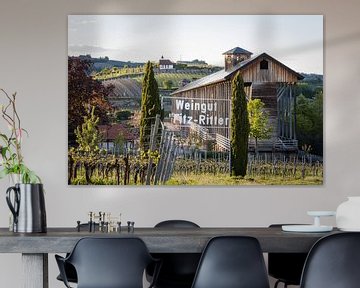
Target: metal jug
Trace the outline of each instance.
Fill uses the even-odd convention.
[[[13,232],[32,233],[38,233],[47,232],[45,204],[44,193],[42,184],[15,184],[15,186],[8,188],[6,192],[6,200],[9,207],[12,213],[14,218],[13,225]],[[12,192],[15,194],[11,197]]]

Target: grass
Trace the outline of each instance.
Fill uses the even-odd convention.
[[[184,185],[197,186],[195,185],[204,186],[245,186],[268,185],[278,186],[291,185],[323,185],[323,178],[319,176],[308,176],[303,179],[301,178],[295,178],[278,176],[266,177],[261,176],[253,177],[245,176],[244,178],[240,177],[234,177],[224,174],[219,174],[208,173],[204,174],[176,174],[172,176],[170,180],[167,181],[165,185]],[[92,185],[117,185],[115,177],[109,177],[108,179],[92,176]],[[79,175],[70,185],[86,185],[85,177],[83,175]],[[129,185],[146,186],[139,183],[135,184],[131,178]]]
[[[201,164],[194,160],[178,160],[171,177],[164,185],[176,185],[203,186],[207,185],[218,186],[243,186],[266,185],[278,186],[293,185],[310,185],[314,186],[323,184],[323,169],[322,164],[318,163],[313,165],[308,164],[304,166],[295,166],[288,162],[286,167],[281,163],[275,167],[268,165],[261,164],[257,165],[253,165],[250,173],[244,177],[230,177],[228,170],[228,165],[224,167],[225,162],[215,162],[211,160],[202,161]],[[96,169],[92,172],[91,181],[92,185],[117,185],[116,171],[113,169],[107,170],[105,175],[103,170]],[[127,185],[132,185],[143,186],[140,180],[141,174],[144,178],[144,170],[139,171],[135,174],[133,169],[130,173],[130,178]],[[77,169],[77,175],[76,179],[72,179],[72,185],[86,185],[85,174],[85,170],[82,168]],[[123,168],[120,177],[120,186],[124,183]],[[134,182],[137,174],[137,183]]]
[[[245,176],[244,178],[240,177],[233,177],[229,175],[223,174],[219,174],[215,175],[211,173],[206,174],[179,174],[173,175],[170,180],[167,181],[166,185],[229,185],[233,186],[244,185],[282,185],[323,185],[323,178],[319,176],[308,176],[303,179],[301,178],[297,178],[277,176],[265,177],[261,176],[251,177]]]

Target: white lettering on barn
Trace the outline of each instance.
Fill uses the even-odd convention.
[[[193,122],[202,126],[217,126],[228,127],[229,123],[229,119],[228,115],[222,115],[223,111],[228,111],[228,107],[224,106],[229,104],[227,100],[201,99],[202,100],[186,99],[174,99],[173,97],[172,101],[174,101],[171,115],[175,124],[185,125],[189,125]]]

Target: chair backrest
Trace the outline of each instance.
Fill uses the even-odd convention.
[[[166,220],[156,224],[154,227],[157,228],[200,228],[200,226],[193,222],[186,220]]]
[[[310,251],[306,261],[301,281],[301,288],[356,288],[360,287],[360,232],[349,232],[347,233],[343,233],[333,234],[322,238],[316,242]]]
[[[256,238],[244,236],[221,236],[210,239],[202,255],[195,277],[192,288],[268,288],[269,284],[265,264],[260,245]]]
[[[93,287],[110,288],[143,288],[143,274],[145,269],[153,260],[149,253],[145,244],[140,238],[82,238],[77,243],[67,260],[70,263],[75,267],[78,279],[78,288],[86,287],[87,288]]]
[[[300,283],[301,276],[304,265],[307,255],[307,253],[268,253],[268,271],[269,275],[284,282],[289,285],[299,285]],[[281,228],[282,225],[291,225],[289,224],[271,224],[268,228]]]
[[[162,267],[159,274],[157,281],[157,287],[190,287],[193,281],[194,276],[200,259],[201,253],[162,253],[160,254],[155,254],[157,259],[158,258],[162,260]],[[200,228],[200,226],[193,222],[186,220],[168,220],[157,223],[154,228],[169,228],[173,229],[180,228]],[[153,273],[150,270],[149,274]]]

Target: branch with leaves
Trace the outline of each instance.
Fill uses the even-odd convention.
[[[23,135],[26,134],[28,137],[28,133],[21,125],[21,121],[16,106],[16,92],[11,95],[1,88],[0,91],[5,97],[7,101],[7,105],[0,105],[1,109],[1,115],[9,129],[8,134],[0,132],[0,151],[1,156],[0,167],[2,168],[0,171],[0,180],[10,174],[16,174],[20,175],[22,183],[40,183],[41,181],[39,177],[23,163],[24,161],[21,148]]]

